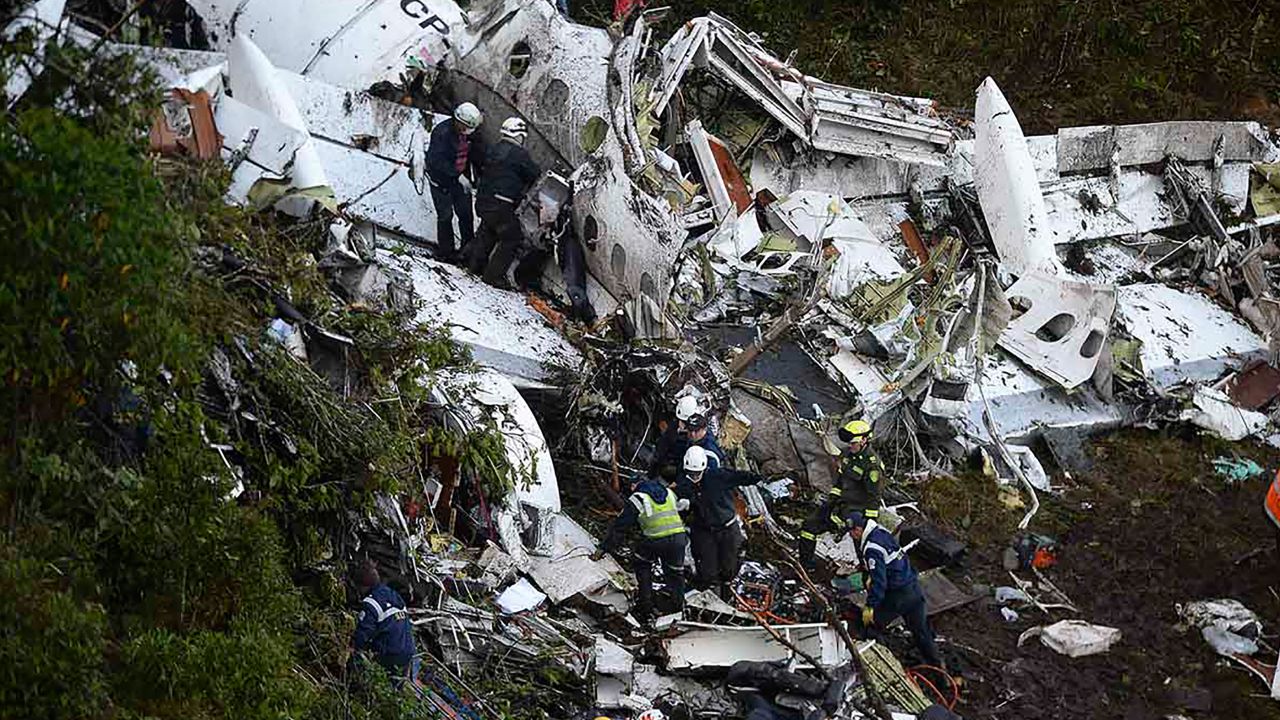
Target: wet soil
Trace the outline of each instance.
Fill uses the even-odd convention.
[[[1280,628],[1280,550],[1274,549],[1275,533],[1262,511],[1263,477],[1232,485],[1213,472],[1212,458],[1225,455],[1251,458],[1274,473],[1280,458],[1272,448],[1220,442],[1183,434],[1131,431],[1093,442],[1089,449],[1097,464],[1088,474],[1069,480],[1060,475],[1054,481],[1072,487],[1057,498],[1047,498],[1030,529],[1059,539],[1059,563],[1045,573],[1079,607],[1079,614],[1055,610],[1050,617],[1033,608],[1021,609],[1017,622],[1005,622],[993,601],[983,601],[934,617],[948,663],[964,672],[965,688],[957,711],[967,718],[1117,718],[1143,720],[1179,714],[1192,718],[1280,719],[1280,704],[1266,697],[1263,681],[1216,656],[1197,630],[1181,628],[1174,605],[1200,599],[1235,598],[1259,614],[1273,648]],[[973,541],[966,571],[950,573],[961,587],[1010,585],[1011,581],[1000,562],[1006,540],[994,537],[990,521],[977,523],[950,498],[946,506],[937,504],[937,493],[924,493],[944,525]],[[1016,638],[1028,627],[1073,617],[1121,629],[1124,638],[1106,654],[1074,659],[1059,655],[1032,639],[1019,650]],[[1017,522],[1018,513],[993,511],[1001,520]],[[1269,549],[1243,559],[1261,545]]]

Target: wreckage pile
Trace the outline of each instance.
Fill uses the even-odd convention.
[[[907,668],[883,645],[850,639],[819,588],[785,570],[803,496],[831,488],[832,427],[851,416],[868,419],[899,486],[885,523],[918,540],[920,563],[949,567],[964,548],[928,522],[906,489],[931,477],[958,475],[977,457],[1030,530],[1054,468],[1071,472],[1089,435],[1121,426],[1190,423],[1231,442],[1253,437],[1280,447],[1280,302],[1272,283],[1280,261],[1280,148],[1272,131],[1250,122],[1181,122],[1064,128],[1052,135],[1025,137],[1011,106],[990,77],[979,84],[972,117],[943,117],[931,101],[843,87],[807,75],[721,16],[674,23],[667,9],[636,11],[609,31],[572,23],[550,2],[389,2],[315,12],[303,0],[192,1],[179,23],[207,41],[198,49],[132,46],[105,40],[63,15],[62,1],[39,0],[9,30],[136,55],[171,88],[149,137],[155,153],[223,160],[231,174],[226,202],[323,226],[327,247],[314,258],[350,305],[417,311],[416,320],[447,328],[480,366],[445,371],[428,390],[432,419],[456,438],[499,429],[509,485],[468,471],[468,459],[436,457],[410,497],[383,497],[360,526],[360,554],[377,558],[409,592],[413,622],[430,649],[435,705],[447,716],[496,717],[494,674],[521,679],[540,711],[557,718],[588,710],[626,716],[660,706],[669,714],[834,717],[928,716],[932,704],[955,707],[957,691]],[[689,595],[686,611],[646,633],[629,614],[630,577],[614,559],[592,560],[603,518],[592,499],[620,506],[621,481],[645,470],[673,402],[688,394],[713,409],[712,428],[733,463],[771,478],[742,492],[754,561],[743,565],[731,604],[706,591]],[[492,119],[514,114],[530,121],[529,151],[549,172],[522,205],[529,248],[551,257],[537,298],[497,289],[432,257],[436,222],[426,193],[425,152],[436,112],[467,99]],[[323,328],[280,298],[271,336],[337,387],[348,381],[350,338]],[[1078,612],[1044,573],[1053,542],[1028,532],[1010,548],[1014,585],[996,590],[1000,601]],[[1106,651],[1120,631],[1066,619],[1025,635],[1071,657]],[[1258,631],[1204,619],[1205,639],[1266,669],[1271,660]],[[212,360],[221,413],[240,413],[231,366],[253,361],[220,355]],[[975,600],[937,570],[925,579],[933,614]],[[859,564],[849,539],[823,538],[818,553],[846,576]],[[539,221],[565,205],[572,219],[553,239]],[[568,242],[586,258],[584,278],[562,270]],[[586,478],[587,498],[569,510],[567,477]],[[586,301],[603,320],[587,326],[565,319]],[[15,74],[5,90],[16,101],[32,78]],[[235,256],[206,259],[231,268]]]

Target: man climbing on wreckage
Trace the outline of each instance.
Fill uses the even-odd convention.
[[[415,655],[416,650],[411,623],[406,612],[406,604],[398,593],[381,580],[377,568],[371,562],[367,562],[356,571],[356,586],[363,598],[353,638],[353,646],[356,653],[372,652],[374,658],[388,673],[397,685],[416,678]]]
[[[816,569],[815,554],[817,537],[826,532],[843,531],[846,526],[843,518],[852,513],[859,513],[870,519],[878,519],[884,476],[884,465],[871,449],[872,429],[868,422],[857,418],[845,424],[838,431],[838,438],[846,445],[837,462],[837,477],[827,496],[807,518],[802,528],[798,545],[799,557],[804,568],[808,571]]]
[[[696,569],[696,584],[701,589],[715,589],[723,600],[730,600],[730,584],[737,575],[739,567],[739,554],[744,538],[735,503],[737,488],[755,484],[763,480],[759,475],[714,465],[709,462],[709,453],[695,444],[687,449],[683,462],[683,472],[676,489],[678,496],[689,502],[689,530],[691,547]]]
[[[474,234],[474,216],[472,208],[472,176],[483,160],[483,147],[476,132],[483,120],[481,112],[474,104],[464,102],[456,107],[453,117],[440,123],[432,130],[426,156],[426,170],[433,203],[437,216],[437,258],[445,262],[456,262],[460,250],[468,249],[472,243]],[[458,221],[461,246],[455,245],[453,220],[456,214]]]
[[[499,288],[512,289],[506,275],[524,239],[516,211],[526,193],[541,174],[541,170],[524,147],[528,132],[526,121],[517,117],[511,117],[502,122],[501,141],[488,151],[477,188],[476,209],[481,221],[476,243],[467,262],[473,273],[481,274],[486,283]]]
[[[854,618],[861,634],[878,639],[893,620],[902,616],[905,625],[912,634],[919,652],[926,664],[945,671],[927,616],[927,604],[916,573],[906,553],[891,533],[863,513],[855,511],[845,518],[862,564],[866,591],[866,604]]]
[[[715,437],[709,430],[707,410],[696,397],[685,395],[678,399],[674,409],[676,422],[668,425],[657,443],[650,469],[650,476],[675,477],[689,447],[694,446],[700,447],[708,453],[709,465],[717,466],[724,462],[725,456]]]
[[[674,598],[679,609],[683,607],[684,591],[683,567],[688,540],[686,528],[680,516],[680,503],[676,494],[658,479],[636,475],[632,482],[632,493],[628,498],[620,515],[613,520],[599,549],[591,557],[598,561],[605,553],[614,551],[621,545],[628,528],[638,525],[642,536],[633,549],[633,569],[638,585],[636,615],[643,622],[651,621],[654,616],[653,564],[661,562],[663,583]]]

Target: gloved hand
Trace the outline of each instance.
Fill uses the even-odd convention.
[[[603,549],[598,549],[590,555],[590,559],[594,562],[598,562],[603,559],[605,553]]]
[[[458,180],[458,184],[466,194],[472,194],[473,190],[473,186],[471,180],[465,175],[459,175]]]
[[[869,627],[874,624],[874,609],[868,606],[863,608],[861,614],[861,618],[864,626]]]

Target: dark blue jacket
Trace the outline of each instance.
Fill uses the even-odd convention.
[[[872,520],[868,520],[860,545],[860,552],[868,578],[867,605],[872,608],[878,607],[885,598],[886,593],[914,585],[917,581],[917,574],[911,566],[909,559],[905,553],[900,552],[900,546],[892,534]]]
[[[726,526],[737,518],[735,500],[737,488],[758,483],[762,478],[756,474],[715,466],[710,463],[700,482],[694,483],[687,473],[683,473],[676,489],[679,498],[690,500],[690,527],[711,530],[717,530]]]
[[[525,148],[508,141],[504,140],[487,150],[476,189],[477,198],[490,197],[504,198],[517,206],[531,185],[541,176],[541,170]]]
[[[411,624],[405,611],[406,605],[398,593],[384,583],[378,585],[363,599],[354,636],[354,646],[357,651],[371,650],[380,664],[391,670],[400,670],[408,667],[415,653],[415,646]]]
[[[440,123],[433,128],[425,158],[427,175],[432,184],[451,188],[461,174],[456,167],[458,144],[458,134],[455,128],[455,121],[451,118]],[[484,149],[478,133],[473,132],[468,138],[470,143],[467,166],[463,172],[481,167]],[[466,173],[474,177],[475,172]]]
[[[651,476],[658,476],[664,466],[673,466],[678,470],[682,469],[684,454],[692,444],[687,435],[681,435],[678,431],[678,425],[673,421],[666,431],[658,440],[650,472]],[[709,430],[697,444],[709,453],[709,468],[722,465],[725,461],[725,455],[713,434]]]
[[[609,527],[605,538],[601,545],[601,549],[606,552],[610,552],[620,546],[625,535],[627,529],[638,524],[640,512],[635,503],[629,500],[624,503],[623,511],[612,522]],[[662,503],[666,501],[669,490],[662,483],[650,478],[646,478],[638,484],[632,494],[639,493],[644,493],[648,495],[657,503]]]

